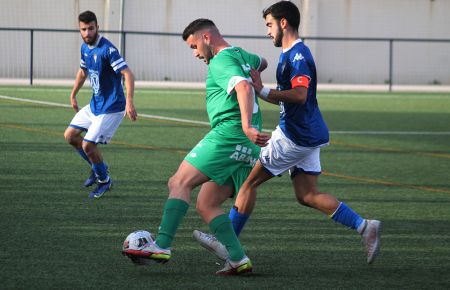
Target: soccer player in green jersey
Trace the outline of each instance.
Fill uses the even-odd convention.
[[[123,250],[132,259],[147,258],[165,262],[171,257],[170,247],[177,229],[188,209],[191,191],[196,187],[202,185],[197,198],[196,209],[217,239],[226,247],[228,254],[224,268],[215,273],[219,275],[238,275],[252,271],[252,265],[245,253],[234,231],[230,220],[221,208],[221,204],[237,192],[259,157],[260,146],[265,146],[271,135],[261,133],[262,123],[260,108],[251,83],[250,69],[261,71],[267,67],[266,60],[241,48],[232,46],[226,42],[213,22],[207,19],[197,19],[188,25],[183,32],[183,39],[192,50],[195,57],[204,61],[208,66],[208,74],[206,82],[206,106],[211,128],[210,132],[201,140],[183,160],[174,176],[169,179],[168,185],[170,193],[164,208],[162,219],[156,240],[140,251],[132,250]]]
[[[287,1],[280,1],[263,10],[263,16],[267,29],[267,35],[272,39],[274,46],[282,48],[276,73],[277,83],[277,89],[270,89],[263,86],[259,72],[252,70],[250,74],[253,80],[252,85],[263,100],[280,106],[280,123],[274,131],[268,145],[261,150],[260,157],[249,176],[240,189],[230,216],[238,236],[255,205],[258,186],[271,179],[284,173],[289,172],[295,195],[298,201],[302,205],[313,208],[327,215],[335,221],[354,230],[360,234],[367,250],[367,262],[371,265],[379,253],[380,249],[381,221],[363,218],[351,208],[329,193],[318,191],[318,178],[321,173],[320,152],[322,147],[329,144],[329,132],[321,114],[316,96],[317,88],[317,76],[315,62],[309,49],[301,40],[298,33],[300,21],[300,12],[294,3]],[[203,233],[197,239],[202,246],[211,250],[219,257],[223,259],[225,249],[215,238]]]

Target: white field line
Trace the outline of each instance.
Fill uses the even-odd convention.
[[[68,104],[55,103],[55,102],[40,101],[36,100],[20,98],[5,96],[0,95],[0,99],[12,100],[16,101],[32,103],[58,107],[72,108],[72,106]],[[196,124],[205,125],[209,126],[210,124],[211,123],[207,122],[192,120],[176,118],[160,116],[156,115],[140,114],[137,116],[141,117],[155,119],[165,120],[179,122],[183,123]]]
[[[443,131],[439,132],[425,131],[330,131],[331,134],[337,134],[360,135],[450,135],[450,131]],[[156,119],[184,123],[210,126],[209,122],[200,121],[185,119],[169,117],[155,115],[143,114],[139,114],[139,117],[147,118],[152,119]],[[20,98],[5,96],[0,95],[0,99],[12,100],[16,101],[47,105],[50,106],[60,107],[71,108],[71,105],[52,102],[42,101]],[[265,129],[262,131],[268,132],[273,131]]]

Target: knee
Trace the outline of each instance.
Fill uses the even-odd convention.
[[[256,194],[257,187],[258,187],[260,183],[257,181],[253,179],[247,179],[242,185],[239,190],[239,195],[242,196],[248,196],[252,194],[252,193]],[[236,191],[236,195],[238,194]]]
[[[177,181],[175,177],[176,176],[173,176],[169,178],[167,185],[169,192],[173,191],[177,186]]]
[[[71,130],[66,130],[64,133],[64,139],[70,144],[74,146],[78,145],[77,142],[77,136],[70,131]]]
[[[90,156],[93,152],[95,144],[88,142],[82,142],[82,148],[87,155]]]
[[[203,217],[206,213],[207,211],[208,213],[208,206],[204,203],[203,203],[198,200],[197,199],[196,206],[196,210],[199,215]]]
[[[185,182],[183,182],[183,180],[176,175],[175,175],[171,177],[170,177],[167,184],[170,193],[171,192],[177,192],[181,190],[179,189],[183,189],[187,188],[187,186]]]
[[[181,199],[189,203],[191,191],[192,191],[193,187],[189,185],[189,184],[186,180],[180,179],[177,175],[173,175],[169,180],[167,184],[168,185],[169,193],[169,198]]]
[[[312,207],[314,208],[315,206],[315,196],[314,192],[306,192],[308,193],[300,194],[296,194],[297,201],[301,204],[305,206]]]

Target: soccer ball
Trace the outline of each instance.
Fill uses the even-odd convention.
[[[143,230],[139,230],[133,232],[128,235],[123,243],[122,254],[130,258],[133,263],[137,265],[147,265],[147,259],[136,256],[129,253],[131,251],[139,251],[143,249],[147,245],[154,242],[154,238],[150,232]]]
[[[139,230],[133,232],[128,235],[123,243],[123,250],[141,250],[149,243],[155,242],[154,241],[154,239],[151,233],[147,231],[143,230]]]

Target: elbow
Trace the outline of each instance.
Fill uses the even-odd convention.
[[[307,99],[307,95],[303,95],[305,96],[301,96],[298,100],[298,104],[299,102],[302,106],[303,105],[305,104]]]
[[[302,105],[306,103],[307,98],[307,94],[299,93],[298,93],[291,95],[289,98],[292,103],[294,103]]]
[[[252,92],[252,85],[247,81],[243,81],[242,84],[242,88],[245,92],[246,94],[250,95]]]
[[[265,70],[267,68],[268,64],[267,60],[263,58],[262,57],[260,66],[258,70],[260,72],[261,72]]]
[[[296,103],[298,103],[302,105],[306,103],[307,97],[307,96],[308,89],[305,87],[298,86],[300,87],[296,87],[293,92],[294,92],[294,94],[293,98],[294,98]]]
[[[122,73],[122,74],[126,81],[132,81],[133,83],[134,79],[134,76],[131,70],[127,68],[128,69],[123,70]]]

